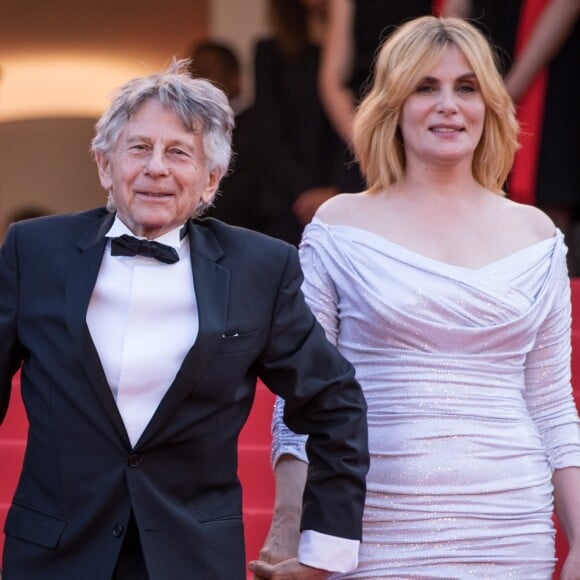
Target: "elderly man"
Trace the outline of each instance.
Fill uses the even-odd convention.
[[[233,117],[225,95],[206,80],[190,78],[182,61],[165,72],[127,82],[98,122],[92,146],[102,186],[109,192],[108,207],[71,215],[53,216],[12,224],[0,254],[0,420],[7,409],[12,376],[22,366],[22,393],[30,424],[24,467],[5,526],[4,580],[225,580],[245,578],[241,491],[236,475],[238,435],[251,409],[257,376],[286,401],[288,426],[308,435],[311,466],[305,496],[299,557],[272,568],[272,577],[321,578],[329,571],[355,567],[368,461],[364,399],[350,364],[330,346],[303,300],[296,250],[282,242],[199,215],[210,205],[228,165]]]

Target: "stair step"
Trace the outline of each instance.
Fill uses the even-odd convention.
[[[239,448],[239,462],[238,473],[243,489],[243,497],[244,507],[271,510],[274,502],[275,489],[273,473],[270,464],[270,454],[269,447],[259,446],[250,447],[246,446]]]
[[[270,391],[259,381],[256,388],[256,393],[254,403],[249,417],[240,435],[240,444],[261,442],[270,445],[271,437],[271,427],[272,415],[275,397],[273,393]]]
[[[246,561],[256,560],[262,547],[271,523],[271,510],[254,510],[244,509],[244,516],[245,539],[246,557]]]

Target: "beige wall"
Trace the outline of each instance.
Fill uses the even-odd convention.
[[[93,134],[94,117],[48,117],[7,121],[0,124],[0,150],[2,154],[2,169],[0,175],[0,198],[2,202],[4,228],[13,214],[28,206],[41,207],[50,212],[77,211],[104,204],[106,197],[99,184],[94,164],[87,149]]]
[[[209,31],[214,38],[226,40],[236,48],[240,57],[243,66],[245,83],[244,90],[244,100],[249,103],[253,97],[253,47],[256,40],[267,33],[267,19],[266,15],[268,0],[210,0],[209,11]]]

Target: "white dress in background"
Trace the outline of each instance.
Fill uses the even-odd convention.
[[[471,578],[550,580],[555,562],[554,546],[552,469],[580,465],[580,426],[570,387],[570,293],[565,260],[566,250],[561,233],[479,269],[456,267],[422,256],[358,227],[327,225],[316,218],[306,229],[300,251],[305,276],[304,293],[328,337],[353,364],[367,399],[371,458],[359,569],[346,578],[450,579]],[[281,420],[283,405],[277,400],[274,422],[274,459],[286,451],[303,457],[302,438],[290,433]]]

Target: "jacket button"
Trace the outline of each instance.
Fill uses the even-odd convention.
[[[141,456],[138,454],[131,454],[129,457],[128,461],[128,465],[131,467],[137,467],[141,462]]]
[[[124,528],[123,525],[119,524],[116,524],[113,528],[113,535],[118,538],[122,536],[124,532]]]

